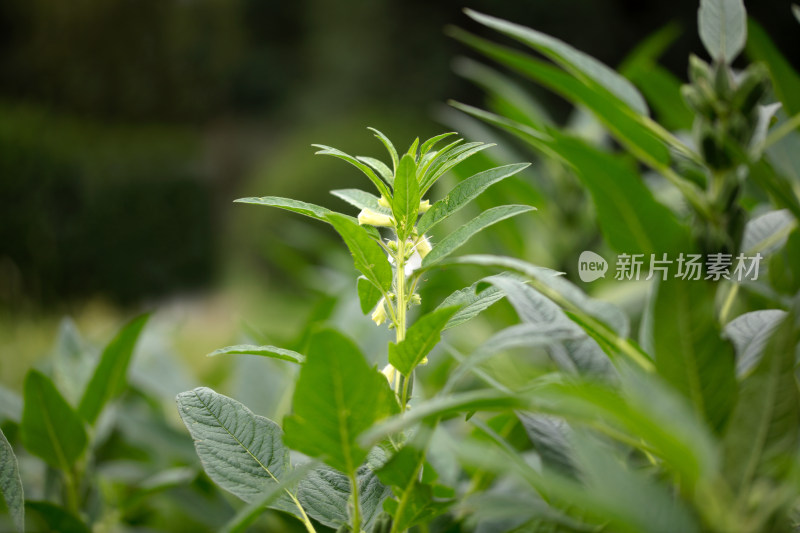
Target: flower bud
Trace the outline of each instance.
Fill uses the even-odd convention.
[[[387,317],[385,306],[385,299],[381,298],[371,316],[371,319],[377,324],[375,325],[380,325],[386,321]]]
[[[427,238],[423,236],[419,241],[416,246],[416,250],[420,257],[424,259],[424,258],[432,249],[431,245]]]
[[[397,371],[391,364],[387,364],[383,369],[382,372],[387,379],[390,385],[393,385],[397,375]]]
[[[421,303],[421,296],[417,293],[415,293],[411,295],[410,302],[412,305],[420,305]]]
[[[388,200],[385,196],[381,195],[381,196],[378,202],[379,205],[386,208],[391,209],[391,205]]]
[[[379,213],[365,207],[358,215],[358,221],[360,225],[370,225],[380,227],[393,227],[393,220],[391,216]]]
[[[429,200],[425,200],[420,202],[419,206],[418,211],[419,214],[423,214],[429,210],[431,206],[431,205]]]

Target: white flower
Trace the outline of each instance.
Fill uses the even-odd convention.
[[[386,321],[387,317],[385,306],[385,299],[381,298],[371,316],[371,319],[377,324],[375,325],[380,325]]]
[[[380,227],[389,227],[393,226],[393,220],[391,216],[377,212],[367,208],[365,208],[358,214],[358,221],[360,225],[370,225]]]

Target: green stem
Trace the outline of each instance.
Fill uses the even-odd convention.
[[[359,499],[360,499],[357,479],[355,471],[350,473],[350,480],[352,491],[351,491],[353,499],[353,505],[352,528],[354,533],[361,533],[361,525],[360,504]]]
[[[406,253],[408,243],[398,233],[397,238],[398,245],[395,260],[396,269],[395,274],[395,282],[396,302],[395,315],[396,343],[399,343],[405,339],[407,324],[407,296],[405,271]],[[401,400],[401,410],[405,411],[407,402],[408,384],[408,379],[401,375],[396,383],[395,392]]]

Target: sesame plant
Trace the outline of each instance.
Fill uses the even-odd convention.
[[[299,201],[273,197],[249,198],[242,202],[283,208],[330,224],[343,239],[361,276],[355,284],[362,311],[394,330],[395,338],[377,358],[388,362],[382,373],[367,363],[356,342],[335,329],[316,330],[301,353],[272,346],[231,346],[218,353],[263,355],[300,366],[290,414],[279,424],[254,414],[234,400],[202,387],[179,395],[178,405],[206,471],[218,484],[249,503],[229,526],[236,531],[268,506],[296,516],[309,532],[326,527],[355,532],[458,531],[786,532],[797,530],[799,506],[800,396],[795,373],[799,339],[797,158],[778,147],[797,140],[796,94],[788,89],[797,78],[753,22],[749,29],[743,4],[737,0],[702,0],[698,18],[700,35],[710,59],[690,58],[689,83],[683,86],[655,63],[672,30],[655,35],[623,64],[623,75],[561,41],[526,27],[470,11],[469,17],[536,52],[548,60],[455,29],[451,34],[482,54],[548,88],[588,112],[603,134],[588,137],[554,124],[508,76],[474,63],[461,63],[461,71],[490,92],[490,111],[455,103],[458,110],[497,127],[529,149],[545,169],[540,179],[576,177],[588,193],[605,250],[674,266],[649,272],[647,297],[633,305],[636,321],[614,304],[589,295],[555,271],[502,255],[452,255],[471,236],[492,223],[532,209],[515,205],[488,208],[447,235],[439,235],[443,221],[496,182],[524,169],[522,164],[491,166],[459,182],[440,199],[426,198],[437,179],[463,161],[488,145],[456,141],[436,149],[451,133],[414,144],[402,156],[384,135],[375,132],[390,154],[390,164],[321,146],[319,153],[346,160],[364,173],[378,191],[333,191],[360,211],[357,219]],[[477,346],[464,345],[460,336],[441,333],[469,321],[505,297],[521,321],[500,329]],[[462,265],[476,265],[495,272],[439,302],[427,303],[424,282],[444,267],[451,271]],[[445,377],[415,386],[425,362],[446,359]],[[745,47],[756,61],[740,72],[731,65]],[[631,269],[617,264],[614,283],[636,283]],[[769,100],[779,97],[786,113]],[[649,101],[660,121],[650,117]]]

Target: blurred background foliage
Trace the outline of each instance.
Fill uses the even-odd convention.
[[[468,52],[441,31],[450,23],[484,34],[461,14],[462,3],[384,0],[274,2],[261,0],[82,0],[66,4],[52,0],[5,0],[0,8],[0,380],[16,389],[29,363],[47,352],[62,314],[73,315],[89,335],[105,340],[121,318],[140,308],[174,309],[189,360],[235,338],[245,323],[265,337],[291,338],[315,306],[337,289],[335,266],[347,267],[332,232],[294,217],[230,204],[235,197],[268,194],[294,197],[332,206],[338,203],[326,190],[359,185],[360,177],[348,167],[312,157],[311,142],[331,143],[349,152],[380,156],[382,150],[363,129],[372,124],[398,140],[433,134],[453,125],[442,103],[451,97],[467,102],[481,99],[479,89],[451,72],[452,59]],[[672,21],[685,33],[663,55],[661,63],[683,80],[687,53],[701,49],[694,31],[697,3],[622,0],[497,2],[482,0],[468,6],[553,34],[615,67],[641,39]],[[591,234],[572,243],[538,237],[553,230],[533,223],[520,229],[509,222],[494,241],[477,241],[475,249],[511,253],[546,266],[567,269],[564,259],[590,244]],[[785,15],[788,1],[750,2],[749,14],[761,22],[791,63],[800,64],[794,21]],[[513,195],[544,210],[535,167],[513,184]],[[570,110],[566,103],[534,86],[529,88],[552,117],[564,123]],[[577,234],[587,222],[583,195],[564,192]],[[445,294],[458,283],[444,283],[429,290]]]

